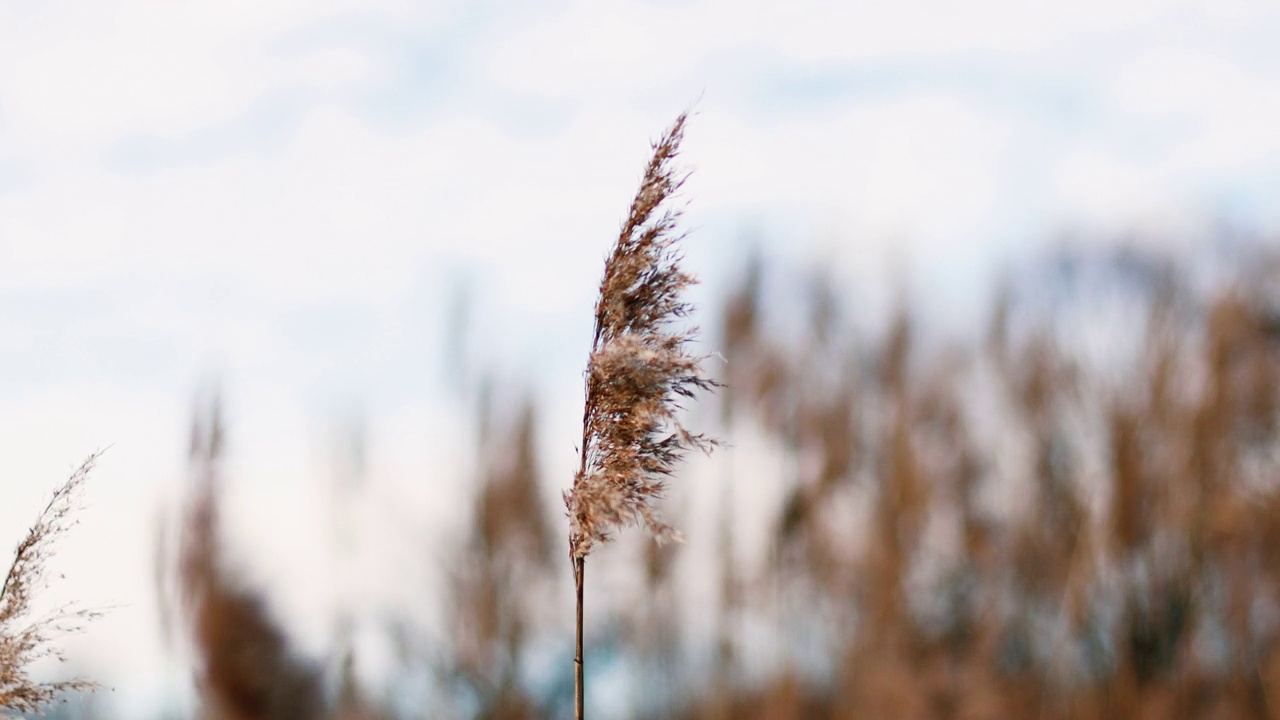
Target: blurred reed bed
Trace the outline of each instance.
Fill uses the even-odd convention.
[[[696,515],[676,496],[666,509],[711,547],[697,554],[642,540],[642,564],[612,569],[633,576],[642,592],[586,626],[586,653],[600,669],[587,714],[644,718],[785,720],[789,718],[1280,718],[1280,457],[1276,440],[1280,383],[1280,254],[1254,246],[1194,267],[1135,250],[1066,253],[1003,284],[981,329],[940,338],[902,301],[884,318],[857,318],[848,291],[824,275],[789,277],[761,259],[748,263],[715,314],[711,345],[722,355],[718,412],[689,419],[712,425],[727,447],[692,482],[714,484],[715,512]],[[522,719],[568,716],[575,703],[567,605],[574,588],[557,552],[558,518],[538,453],[539,413],[528,392],[485,389],[473,398],[477,426],[465,537],[448,555],[445,626],[430,640],[407,638],[404,646],[429,657],[430,692],[423,707],[406,708],[361,688],[348,651],[336,676],[295,651],[264,595],[230,574],[219,533],[219,477],[224,431],[216,409],[203,413],[193,433],[190,492],[174,567],[183,628],[194,650],[200,717],[214,719],[396,718],[400,717]],[[714,608],[690,615],[690,577],[713,578]],[[777,498],[754,525],[740,509],[752,498]],[[777,465],[756,463],[762,453],[782,456]]]
[[[1276,418],[1280,298],[1275,255],[1245,251],[1211,276],[1133,250],[1097,257],[1065,256],[1046,275],[999,295],[982,341],[955,347],[921,336],[908,310],[900,308],[878,337],[833,323],[836,288],[808,283],[809,330],[803,343],[778,340],[780,317],[767,321],[761,263],[754,264],[724,308],[721,325],[727,387],[723,417],[732,444],[735,423],[753,422],[796,459],[792,477],[750,479],[787,487],[772,530],[773,557],[744,595],[726,593],[737,612],[769,617],[794,656],[819,660],[781,667],[767,683],[709,683],[681,717],[788,718],[929,718],[1280,717],[1280,537]],[[823,627],[820,644],[807,643],[806,624]],[[777,649],[739,646],[739,652],[769,653]]]

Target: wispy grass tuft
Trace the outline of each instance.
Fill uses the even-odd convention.
[[[37,661],[49,657],[64,661],[61,650],[51,642],[55,637],[81,631],[86,622],[100,615],[100,611],[79,608],[73,604],[60,606],[39,617],[32,617],[31,604],[37,592],[49,585],[47,563],[54,553],[57,541],[77,523],[74,514],[78,508],[84,485],[102,451],[89,456],[53,494],[47,504],[17,547],[0,591],[0,708],[23,713],[38,713],[56,701],[62,693],[89,690],[97,687],[95,683],[80,679],[50,682],[37,682],[30,677],[31,666]]]

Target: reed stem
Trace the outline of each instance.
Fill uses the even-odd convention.
[[[584,556],[573,559],[575,585],[576,589],[576,633],[575,656],[575,720],[584,720],[584,658],[583,646],[584,582],[585,560]]]

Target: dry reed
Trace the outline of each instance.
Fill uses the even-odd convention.
[[[196,684],[201,700],[201,716],[207,720],[314,720],[325,716],[324,694],[319,671],[294,653],[285,634],[272,617],[262,595],[237,585],[225,567],[225,550],[220,527],[220,465],[226,436],[216,400],[206,418],[194,422],[190,452],[193,480],[192,493],[185,516],[178,565],[182,605],[197,655]]]
[[[541,484],[536,437],[536,409],[531,399],[520,402],[494,401],[482,396],[482,424],[477,456],[480,463],[479,491],[474,500],[469,539],[452,574],[454,601],[450,627],[454,654],[449,672],[476,703],[475,717],[484,720],[524,720],[545,715],[538,710],[538,699],[530,696],[520,682],[528,670],[525,660],[530,636],[536,628],[538,589],[550,575],[553,559],[553,537],[539,489]]]
[[[658,518],[655,503],[663,496],[664,484],[689,449],[711,450],[711,439],[688,431],[679,420],[680,402],[717,385],[701,372],[701,358],[690,354],[687,347],[697,330],[672,324],[688,317],[691,307],[681,299],[682,292],[696,281],[679,267],[677,223],[682,212],[672,204],[687,176],[674,167],[687,117],[683,112],[653,147],[653,153],[613,251],[607,259],[595,311],[595,327],[587,368],[580,463],[571,488],[564,496],[570,522],[569,549],[574,571],[576,596],[575,715],[584,717],[582,639],[585,556],[629,522],[645,527],[658,542],[680,538],[677,532]]]
[[[39,713],[64,693],[93,689],[97,684],[79,679],[39,683],[30,676],[31,665],[42,658],[64,659],[60,649],[50,642],[56,637],[81,630],[85,622],[99,615],[99,611],[79,609],[74,605],[62,605],[39,617],[32,617],[31,603],[36,593],[48,585],[47,564],[53,554],[57,541],[77,523],[73,516],[90,473],[101,454],[97,452],[89,456],[52,495],[49,501],[16,549],[0,591],[0,708],[23,713]]]

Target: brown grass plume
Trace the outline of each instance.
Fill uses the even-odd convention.
[[[681,399],[693,398],[696,390],[709,390],[716,385],[700,370],[701,358],[688,353],[687,346],[697,329],[672,327],[673,321],[686,318],[692,307],[681,299],[681,292],[697,281],[678,267],[680,256],[675,244],[684,236],[676,230],[681,211],[671,205],[687,176],[673,167],[688,114],[681,114],[653,148],[654,152],[604,272],[596,308],[593,341],[587,369],[580,468],[565,499],[571,523],[570,550],[573,559],[583,558],[628,521],[645,526],[658,541],[677,537],[676,532],[657,517],[653,503],[663,495],[664,482],[690,448],[709,450],[714,443],[704,436],[688,432],[677,418]]]
[[[683,112],[653,147],[653,153],[614,248],[606,262],[595,313],[595,326],[586,375],[580,466],[565,500],[570,521],[569,548],[574,570],[577,599],[575,675],[575,714],[583,717],[582,626],[585,557],[626,523],[642,525],[659,541],[679,538],[677,532],[659,519],[654,504],[662,497],[665,481],[690,449],[710,450],[714,441],[688,431],[678,419],[681,401],[717,385],[701,372],[701,359],[687,351],[696,329],[672,325],[687,318],[692,308],[680,296],[696,280],[679,268],[678,242],[683,236],[676,228],[682,211],[672,203],[687,176],[674,167],[687,117]]]

